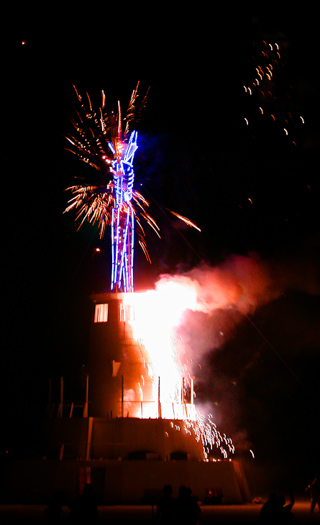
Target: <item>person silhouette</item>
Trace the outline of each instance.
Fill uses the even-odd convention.
[[[182,523],[185,525],[194,525],[198,522],[199,516],[201,511],[195,496],[192,496],[192,492],[190,488],[182,485],[179,489],[179,495],[177,501],[177,511],[178,523]]]
[[[271,493],[268,500],[264,503],[261,509],[260,514],[260,519],[261,523],[266,524],[270,524],[274,521],[274,517],[277,510],[277,496],[275,493]]]
[[[92,495],[92,488],[91,484],[86,484],[84,488],[83,494],[77,496],[73,501],[70,506],[70,513],[69,518],[71,523],[76,525],[87,524],[93,525],[97,523],[98,515],[98,510],[97,505]]]
[[[175,523],[176,513],[176,503],[172,496],[172,487],[169,483],[163,487],[163,496],[159,501],[157,505],[156,517],[156,521],[160,523],[172,524]]]
[[[64,497],[63,491],[58,490],[54,492],[52,499],[49,504],[46,510],[45,511],[45,523],[50,524],[56,524],[60,523],[60,519],[62,514],[62,505]]]
[[[311,503],[310,510],[313,514],[313,512],[317,504],[320,513],[320,483],[318,477],[316,476],[312,483],[306,488],[306,492],[310,492],[311,499]]]
[[[284,496],[282,495],[277,496],[278,509],[279,523],[283,524],[284,525],[289,524],[294,522],[294,516],[292,512],[291,511],[294,504],[294,500],[293,493],[294,492],[290,491],[290,503],[286,505],[286,501]]]
[[[283,525],[291,523],[295,519],[291,511],[294,504],[294,498],[292,490],[290,490],[290,503],[286,505],[286,501],[284,495],[278,495],[275,493],[271,493],[268,500],[264,504],[261,509],[260,514],[260,522],[265,525],[269,524],[272,525],[281,524]]]

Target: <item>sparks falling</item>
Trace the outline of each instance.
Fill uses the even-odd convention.
[[[264,41],[254,43],[253,60],[253,65],[251,74],[243,88],[245,94],[248,99],[248,105],[247,114],[243,117],[246,125],[254,129],[256,133],[256,123],[263,121],[264,126],[269,126],[290,141],[292,145],[296,146],[300,127],[305,123],[304,118],[297,111],[294,91],[291,85],[288,86],[284,81],[283,72],[285,66],[283,58],[283,44],[275,41]]]

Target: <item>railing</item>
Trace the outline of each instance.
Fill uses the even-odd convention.
[[[70,402],[72,403],[51,403],[47,405],[46,410],[46,418],[61,418],[65,417],[70,418],[74,417],[75,411],[78,415],[78,417],[88,417],[88,407],[87,403]]]
[[[165,419],[179,419],[196,420],[196,412],[195,405],[190,403],[165,402],[147,401],[129,401],[123,400],[121,403],[121,417],[137,417],[143,419],[158,419],[156,418]]]

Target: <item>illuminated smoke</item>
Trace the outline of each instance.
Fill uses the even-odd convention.
[[[250,256],[233,256],[219,266],[213,267],[202,265],[182,275],[162,275],[155,288],[160,289],[175,284],[179,291],[179,286],[193,291],[194,295],[193,305],[185,303],[185,309],[177,329],[177,344],[180,360],[189,373],[193,373],[194,363],[198,364],[208,351],[221,346],[231,329],[246,315],[254,312],[257,307],[279,297],[280,291],[270,274],[270,268],[256,255]]]
[[[134,338],[144,345],[149,357],[149,375],[153,383],[153,401],[157,399],[158,378],[160,377],[162,417],[172,418],[172,406],[175,413],[183,409],[181,403],[181,393],[186,386],[193,388],[192,378],[197,375],[196,365],[200,364],[207,352],[221,344],[221,339],[230,329],[230,324],[226,322],[228,315],[223,322],[220,314],[227,312],[232,314],[232,322],[236,324],[244,314],[252,313],[258,305],[275,297],[267,270],[257,257],[243,257],[239,256],[230,259],[218,267],[201,266],[181,275],[162,275],[155,285],[155,290],[149,290],[143,293],[125,294],[124,301],[134,307],[135,315],[131,322]],[[235,451],[231,439],[217,430],[216,423],[218,418],[210,403],[206,406],[196,407],[186,398],[186,413],[181,412],[181,418],[193,421],[193,428],[198,428],[204,446],[205,454],[214,445],[219,448],[224,458]]]
[[[128,295],[125,300],[135,302],[136,319],[133,325],[135,335],[145,346],[152,362],[150,373],[156,378],[161,376],[161,394],[163,403],[178,402],[181,389],[182,378],[194,378],[206,383],[214,381],[225,382],[223,386],[224,397],[223,406],[232,406],[232,418],[236,418],[241,409],[234,400],[234,395],[229,392],[232,387],[229,380],[215,377],[215,373],[207,364],[206,358],[215,350],[223,346],[245,316],[251,315],[260,307],[278,298],[288,290],[296,290],[316,294],[320,294],[319,273],[314,262],[307,263],[307,259],[284,261],[263,261],[256,253],[246,256],[232,256],[218,266],[213,267],[202,265],[185,273],[176,275],[162,275],[156,283],[154,289],[143,293]],[[195,399],[197,411],[211,423],[204,429],[211,431],[224,420],[224,415],[220,413],[213,400],[208,397],[202,405]],[[249,450],[251,446],[244,429],[238,429],[232,438],[237,450]]]
[[[320,295],[320,281],[319,266],[313,254],[306,254],[298,258],[263,261],[257,253],[246,256],[232,256],[220,265],[213,267],[202,265],[180,275],[162,275],[156,285],[157,291],[175,285],[177,294],[180,287],[194,294],[192,303],[185,302],[185,308],[176,331],[176,341],[181,362],[188,368],[188,372],[192,373],[193,362],[198,364],[207,352],[221,346],[226,340],[237,324],[241,322],[246,315],[253,314],[257,308],[271,302],[290,290],[302,292],[312,295]]]
[[[161,393],[163,402],[173,402],[178,398],[182,377],[190,377],[196,374],[196,367],[209,350],[219,347],[232,327],[245,315],[253,312],[258,306],[270,301],[279,295],[279,291],[275,291],[272,280],[269,276],[267,268],[257,256],[237,256],[231,258],[218,267],[201,266],[181,275],[162,275],[155,285],[155,289],[137,294],[126,294],[125,298],[126,304],[134,304],[135,318],[132,323],[134,337],[144,345],[149,355],[151,363],[150,377],[161,377]]]

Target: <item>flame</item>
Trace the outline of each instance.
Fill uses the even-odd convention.
[[[194,402],[192,373],[195,368],[195,358],[200,360],[216,344],[214,334],[210,332],[210,337],[197,337],[206,327],[206,320],[217,318],[216,329],[223,335],[222,327],[218,321],[220,312],[226,310],[235,312],[237,320],[255,310],[258,306],[278,297],[279,292],[270,276],[268,267],[256,256],[233,256],[217,267],[201,266],[181,275],[162,275],[155,285],[155,289],[140,293],[124,294],[124,301],[134,314],[130,321],[134,339],[140,343],[147,357],[149,378],[152,384],[152,400],[143,404],[143,417],[160,417],[172,420],[174,425],[180,426],[186,432],[191,431],[202,444],[205,458],[209,457],[210,451],[217,450],[221,458],[227,458],[235,453],[235,448],[230,438],[218,430],[214,421],[215,415],[207,413],[213,406],[195,406]],[[195,323],[190,323],[192,316],[191,312],[201,313],[201,317],[195,316]],[[158,389],[160,377],[160,393]]]
[[[205,416],[197,410],[193,401],[193,391],[189,399],[185,399],[183,393],[184,387],[189,381],[190,389],[194,388],[193,383],[183,361],[183,350],[177,340],[177,330],[183,323],[184,315],[187,310],[196,311],[205,310],[201,297],[199,281],[188,276],[177,276],[171,279],[164,275],[155,285],[155,290],[149,290],[145,292],[124,294],[124,304],[130,306],[135,313],[129,320],[132,330],[133,338],[143,346],[149,358],[148,369],[149,376],[152,381],[152,402],[144,405],[142,418],[159,417],[159,403],[161,407],[161,418],[176,420],[184,420],[183,428],[186,433],[191,433],[191,429],[197,441],[201,441],[205,458],[208,458],[210,450],[217,449],[224,459],[230,454],[234,454],[235,449],[231,439],[218,431],[211,415]],[[172,423],[179,431],[180,423]],[[159,389],[159,377],[160,379],[160,393]]]
[[[187,286],[183,283],[168,281],[159,281],[156,286],[156,290],[151,290],[141,293],[131,293],[125,294],[124,303],[134,307],[134,317],[130,322],[133,332],[134,339],[144,346],[150,359],[149,374],[153,381],[154,399],[157,398],[158,385],[157,378],[160,377],[160,397],[161,403],[177,403],[181,397],[181,386],[183,374],[183,369],[176,350],[175,330],[178,326],[186,309],[195,309],[197,300],[195,289],[191,286]]]

